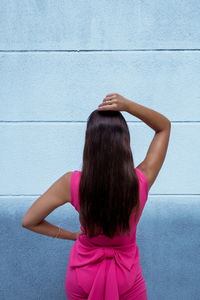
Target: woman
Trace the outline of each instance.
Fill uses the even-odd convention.
[[[164,161],[168,146],[171,127],[170,121],[164,115],[130,100],[118,94],[114,93],[107,95],[97,109],[91,113],[88,119],[84,146],[82,172],[77,170],[65,174],[54,183],[32,206],[23,218],[22,226],[39,233],[64,239],[76,240],[71,249],[65,280],[65,287],[67,299],[113,300],[122,299],[147,300],[147,290],[140,263],[139,251],[136,241],[136,232],[137,226],[148,197],[148,193],[158,174]],[[142,120],[156,132],[147,152],[145,159],[135,168],[130,145],[130,136],[127,124],[120,111],[125,111]],[[69,201],[79,213],[80,225],[80,231],[73,233],[55,226],[43,219],[56,208]]]

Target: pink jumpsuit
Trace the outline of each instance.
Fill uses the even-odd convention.
[[[97,236],[90,238],[85,234],[80,235],[73,245],[70,252],[65,281],[65,289],[68,300],[80,299],[99,300],[147,300],[147,291],[140,263],[139,250],[136,241],[136,233],[137,225],[148,197],[148,184],[145,176],[140,169],[135,168],[139,181],[139,190],[141,210],[139,218],[136,224],[133,213],[130,219],[131,231],[130,236],[126,235],[122,236],[116,235],[112,239],[106,236],[101,234]],[[72,172],[71,183],[71,203],[79,213],[79,202],[78,189],[81,175],[80,171],[76,170]],[[85,232],[81,224],[80,228],[82,232]]]

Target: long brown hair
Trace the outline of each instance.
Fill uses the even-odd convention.
[[[135,221],[140,213],[139,186],[137,175],[134,169],[134,163],[130,146],[130,136],[127,124],[123,116],[120,111],[102,111],[94,110],[88,118],[84,144],[82,171],[79,188],[80,209],[79,220],[90,238],[101,233],[96,231],[98,227],[103,234],[111,238],[119,230],[130,235],[130,230],[129,219],[134,207],[136,208],[135,215]]]

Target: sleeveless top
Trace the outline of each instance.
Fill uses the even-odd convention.
[[[129,237],[127,233],[125,236],[117,235],[112,238],[110,238],[102,234],[94,237],[90,238],[85,234],[80,235],[73,245],[70,252],[68,264],[69,268],[75,268],[79,286],[89,295],[88,299],[93,300],[110,299],[115,300],[119,299],[119,296],[129,290],[133,285],[138,272],[141,268],[140,263],[139,250],[136,241],[136,229],[148,197],[148,184],[145,176],[140,169],[136,168],[135,169],[139,182],[139,194],[141,210],[136,223],[134,219],[134,214],[131,215],[130,220],[130,226],[131,232]],[[79,213],[79,185],[82,171],[76,170],[72,172],[70,185],[71,193],[71,203]],[[80,228],[82,232],[86,232],[81,224]]]

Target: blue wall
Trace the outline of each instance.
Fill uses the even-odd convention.
[[[69,254],[73,241],[55,239],[26,230],[21,225],[22,217],[34,201],[47,190],[50,185],[66,172],[81,168],[87,117],[102,101],[106,94],[115,92],[160,112],[168,117],[172,124],[170,141],[165,162],[152,188],[138,228],[137,237],[143,272],[146,281],[149,300],[200,300],[199,284],[200,248],[199,230],[200,226],[200,133],[200,2],[196,0],[111,1],[62,1],[32,0],[26,1],[2,0],[0,12],[0,134],[1,138],[0,159],[0,253],[1,257],[0,300],[40,299],[45,300],[66,299],[64,283]],[[143,160],[155,132],[139,120],[125,112],[122,112],[128,123],[134,160],[136,166]],[[78,231],[80,225],[77,212],[68,204],[59,208],[46,218],[50,222],[72,231]]]

